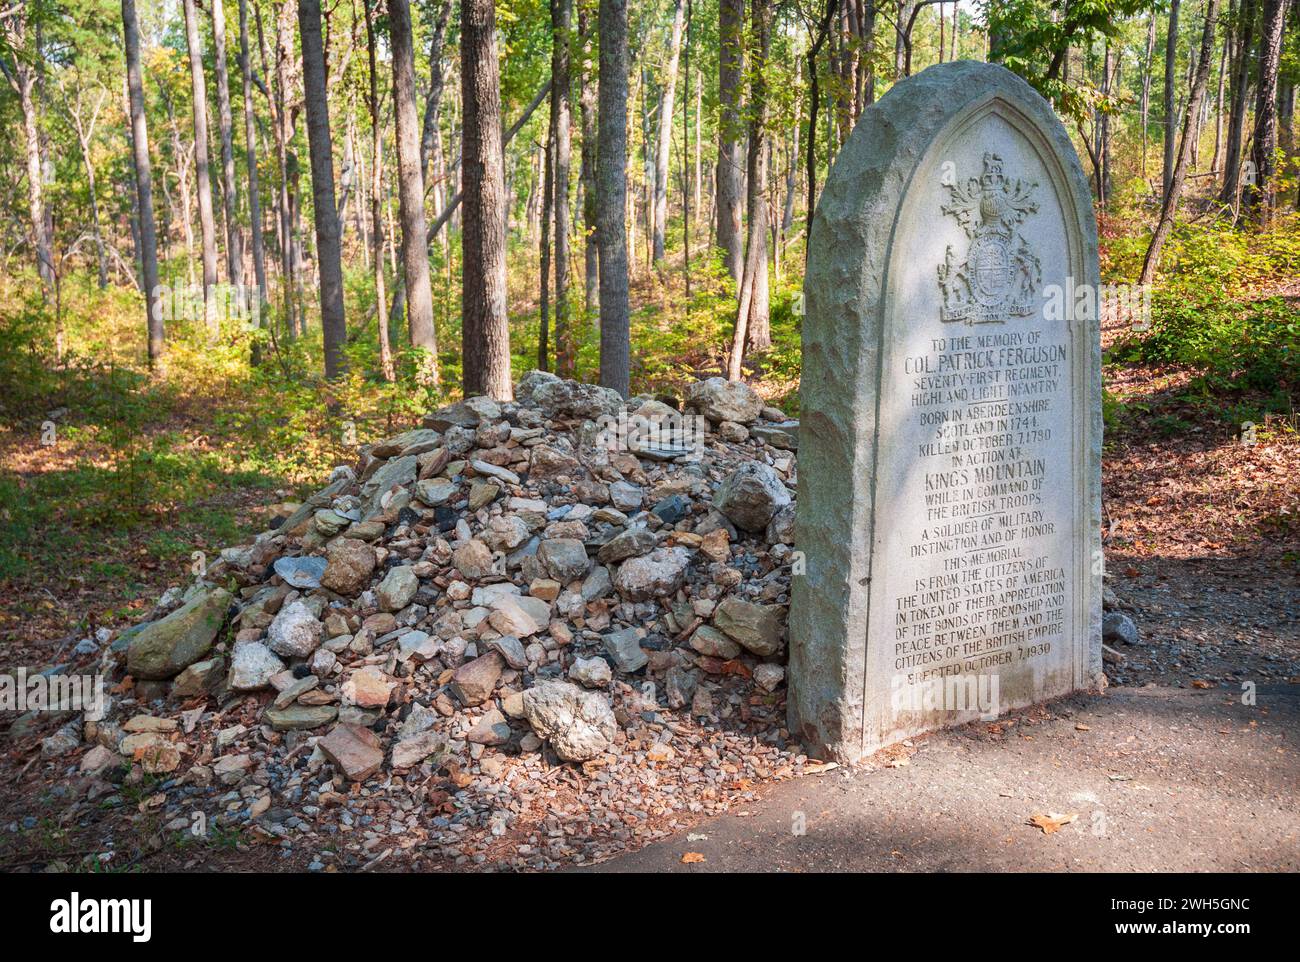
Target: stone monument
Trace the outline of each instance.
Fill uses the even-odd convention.
[[[805,571],[792,588],[789,713],[791,731],[817,756],[849,763],[897,740],[1096,686],[1101,670],[1100,448],[1102,439],[1097,240],[1089,187],[1066,131],[1048,103],[1022,80],[998,65],[955,61],[902,81],[865,112],[830,170],[811,231],[806,281],[796,547],[804,553]]]

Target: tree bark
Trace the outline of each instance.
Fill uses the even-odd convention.
[[[664,85],[660,99],[658,142],[655,156],[656,166],[654,190],[654,210],[653,259],[657,263],[663,260],[665,255],[665,237],[667,217],[667,189],[677,77],[684,17],[684,0],[674,0],[674,15],[669,37],[668,60],[665,69]]]
[[[499,77],[493,0],[461,0],[463,133],[462,175],[463,183],[462,273],[464,394],[481,394],[503,400],[511,400],[510,352],[506,297],[506,198],[504,178]]]
[[[579,99],[582,140],[580,162],[580,176],[583,202],[585,307],[590,317],[599,322],[599,255],[597,197],[597,85],[584,70]],[[583,5],[579,5],[578,13],[579,33],[585,60],[591,56],[594,47],[589,15]]]
[[[716,180],[716,243],[724,252],[724,262],[735,283],[740,284],[743,272],[744,246],[742,236],[742,150],[744,123],[741,106],[741,89],[743,70],[742,34],[743,30],[743,0],[719,0],[719,144]]]
[[[384,269],[384,248],[383,185],[382,120],[380,116],[374,14],[380,0],[364,0],[364,5],[369,75],[368,107],[371,123],[371,175],[370,208],[372,243],[372,267],[374,284],[376,320],[380,353],[381,376],[389,383],[395,380],[395,372],[390,337],[390,326]]]
[[[1164,126],[1162,181],[1162,197],[1168,194],[1172,182],[1175,159],[1177,112],[1175,105],[1175,80],[1178,22],[1180,4],[1179,0],[1171,0],[1166,40],[1163,98]]]
[[[1237,49],[1231,84],[1232,96],[1224,161],[1224,177],[1220,197],[1223,203],[1235,206],[1241,185],[1240,177],[1247,106],[1247,95],[1250,83],[1250,65],[1253,42],[1256,0],[1242,0],[1236,31],[1236,41]]]
[[[297,0],[302,52],[304,90],[312,183],[316,247],[324,354],[325,377],[331,381],[346,371],[346,359],[343,353],[346,339],[339,227],[335,199],[331,136],[329,124],[325,54],[322,41],[320,0]]]
[[[214,334],[219,326],[213,290],[217,282],[217,247],[209,168],[206,87],[204,76],[196,10],[194,0],[183,0],[192,91],[196,182],[202,241],[202,275],[205,323]]]
[[[754,252],[747,259],[745,282],[750,288],[747,340],[751,350],[758,352],[767,350],[771,345],[767,236],[768,226],[766,197],[767,187],[767,170],[766,125],[767,91],[764,73],[770,45],[770,0],[751,0],[751,25],[754,41],[754,54],[750,69],[749,140],[747,160],[747,212],[748,227],[747,250]]]
[[[1218,0],[1208,0],[1205,23],[1200,48],[1200,55],[1185,117],[1182,141],[1172,175],[1170,187],[1164,196],[1160,218],[1144,260],[1139,283],[1149,286],[1154,280],[1162,248],[1172,228],[1178,201],[1189,167],[1192,150],[1192,136],[1210,72],[1218,7]]]
[[[141,73],[139,31],[135,0],[121,0],[127,78],[140,236],[140,257],[142,269],[142,284],[146,297],[147,312],[146,321],[149,363],[154,367],[160,362],[164,346],[164,325],[160,295],[156,232],[152,196],[151,169]]]
[[[254,91],[248,37],[247,0],[240,0],[239,9],[240,55],[240,65],[243,90],[243,108],[248,176],[249,213],[251,233],[251,246],[256,286],[257,312],[259,327],[262,306],[266,302],[267,288],[264,246],[263,241],[259,175],[257,166],[256,129],[253,101]]]
[[[1276,170],[1276,154],[1278,143],[1278,77],[1286,8],[1286,0],[1264,0],[1252,153],[1255,175],[1251,183],[1247,185],[1246,202],[1252,217],[1261,226],[1268,226],[1276,204],[1276,188],[1273,180]]]
[[[599,57],[598,224],[601,330],[600,357],[600,383],[627,397],[630,389],[630,344],[626,234],[626,163],[628,55],[627,34],[627,0],[599,0]]]
[[[402,234],[402,250],[410,344],[420,353],[419,380],[435,388],[440,383],[427,248],[428,236],[424,207],[424,188],[421,164],[420,129],[415,100],[414,59],[410,13],[408,0],[388,0],[388,7],[393,66],[393,94],[395,109],[400,221]]]
[[[231,284],[238,288],[243,282],[242,237],[237,217],[238,200],[233,147],[233,118],[230,97],[225,34],[224,0],[210,0],[214,45],[214,66],[217,92],[219,128],[221,147],[223,208],[226,230],[226,248],[228,277]]]
[[[555,344],[557,373],[563,377],[572,377],[574,370],[574,351],[569,303],[570,216],[571,126],[571,62],[570,39],[572,30],[573,0],[551,0],[552,34],[551,128],[554,141],[553,164],[553,207],[555,275]]]

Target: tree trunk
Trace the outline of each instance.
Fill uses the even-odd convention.
[[[219,127],[221,146],[223,208],[226,231],[227,268],[230,283],[237,288],[243,285],[242,237],[237,218],[238,201],[233,148],[233,122],[230,98],[225,33],[224,0],[209,0],[211,8],[214,48],[214,63],[218,104]]]
[[[1175,157],[1177,113],[1175,106],[1175,79],[1177,44],[1178,20],[1180,4],[1179,0],[1171,0],[1166,40],[1163,99],[1164,121],[1164,133],[1162,179],[1162,197],[1168,194],[1172,182]]]
[[[151,366],[156,366],[161,358],[164,345],[164,327],[160,294],[156,236],[152,197],[151,170],[140,62],[138,22],[134,0],[122,0],[122,8],[127,78],[140,236],[140,257],[142,269],[142,284],[146,297],[147,312],[148,354]]]
[[[253,101],[254,91],[248,37],[247,0],[240,0],[239,13],[240,47],[240,65],[243,90],[243,107],[248,178],[249,211],[252,255],[257,293],[257,316],[260,327],[261,308],[266,301],[267,288],[264,246],[263,242],[259,176],[257,164],[256,129]]]
[[[1224,177],[1220,197],[1223,203],[1235,206],[1240,188],[1240,174],[1247,107],[1247,97],[1250,81],[1250,65],[1253,43],[1256,0],[1242,0],[1236,31],[1236,55],[1231,84],[1232,96],[1224,163]]]
[[[1190,95],[1184,125],[1183,137],[1172,175],[1170,187],[1164,196],[1160,218],[1144,260],[1140,281],[1141,285],[1150,285],[1154,280],[1162,248],[1172,228],[1178,201],[1189,167],[1192,147],[1192,134],[1208,80],[1211,64],[1218,7],[1218,0],[1208,0],[1197,70]]]
[[[304,89],[312,183],[317,264],[326,379],[333,380],[346,370],[346,359],[343,353],[346,339],[339,228],[335,199],[325,57],[321,33],[321,15],[320,0],[298,0],[298,14],[301,40]]]
[[[1147,147],[1150,106],[1150,92],[1152,76],[1152,62],[1156,33],[1156,18],[1153,13],[1148,20],[1148,29],[1143,60],[1140,103],[1141,172],[1144,179],[1147,173]]]
[[[196,182],[202,241],[202,274],[205,322],[214,334],[219,326],[213,290],[217,282],[217,247],[209,169],[206,87],[203,70],[197,15],[194,0],[183,0],[192,88]]]
[[[598,324],[600,304],[599,299],[599,269],[597,161],[597,84],[584,72],[579,99],[582,140],[580,163],[580,175],[583,205],[585,306],[589,316]],[[590,19],[585,7],[580,4],[578,10],[579,35],[585,59],[589,58],[594,48]]]
[[[553,32],[552,49],[551,127],[554,140],[553,199],[555,278],[555,332],[556,370],[561,377],[573,376],[575,351],[572,336],[568,289],[569,284],[570,228],[571,114],[570,96],[571,84],[570,65],[571,61],[570,42],[573,0],[550,0]]]
[[[744,130],[744,121],[741,108],[741,88],[743,72],[743,0],[719,0],[719,145],[716,180],[716,245],[723,249],[725,266],[738,286],[742,279],[744,251],[742,235],[742,163],[741,154]]]
[[[677,77],[684,17],[684,0],[674,0],[674,15],[669,37],[668,60],[665,69],[664,85],[660,99],[658,142],[655,157],[656,163],[654,203],[653,259],[657,264],[665,257],[665,236],[667,217],[667,189]]]
[[[462,176],[463,180],[462,278],[464,394],[481,394],[506,401],[512,398],[509,338],[506,296],[506,198],[504,178],[499,77],[493,0],[461,0],[463,132]]]
[[[1286,0],[1264,0],[1252,153],[1255,175],[1251,183],[1247,185],[1246,202],[1252,217],[1261,226],[1268,226],[1276,204],[1276,185],[1272,182],[1276,171],[1276,154],[1278,143],[1278,77],[1286,8]]]
[[[371,171],[370,208],[372,243],[372,267],[374,283],[376,320],[380,353],[380,373],[386,382],[396,379],[390,337],[390,323],[385,281],[384,250],[382,120],[380,116],[374,14],[380,0],[364,0],[369,76],[368,107],[371,123]]]
[[[749,141],[747,161],[747,213],[748,227],[747,250],[752,250],[754,255],[747,260],[753,265],[752,274],[747,267],[745,283],[751,287],[747,337],[750,350],[757,352],[766,351],[771,345],[768,265],[767,254],[767,155],[765,131],[767,98],[765,72],[770,43],[770,0],[751,0],[752,29],[754,40],[754,58],[751,67],[749,118]]]
[[[626,116],[628,71],[627,0],[599,0],[599,52],[598,225],[601,329],[600,358],[600,383],[627,397],[630,389],[630,345],[627,256],[625,226],[626,206]]]
[[[427,247],[428,235],[424,207],[424,188],[421,164],[420,129],[415,100],[414,60],[410,13],[408,0],[389,0],[388,7],[393,66],[393,92],[396,120],[396,136],[400,217],[402,234],[402,250],[410,344],[421,354],[418,380],[437,388],[439,375]]]
[[[551,224],[554,193],[554,162],[554,131],[548,119],[547,139],[543,151],[540,208],[540,299],[539,314],[540,320],[537,363],[540,370],[549,371],[550,280],[552,228]]]

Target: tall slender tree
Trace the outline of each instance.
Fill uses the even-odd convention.
[[[571,42],[573,11],[573,0],[551,0],[552,42],[551,130],[554,141],[553,154],[553,206],[555,273],[555,314],[556,370],[562,376],[571,378],[574,368],[574,348],[571,327],[569,295],[570,218],[571,124]]]
[[[1256,13],[1256,0],[1241,0],[1234,28],[1236,51],[1230,86],[1231,100],[1224,160],[1224,174],[1220,197],[1222,203],[1236,205],[1241,186],[1241,171],[1249,88]]]
[[[506,195],[504,174],[498,55],[495,38],[495,13],[493,0],[460,0],[463,121],[462,183],[464,196],[462,238],[462,350],[465,395],[481,394],[508,401],[512,396],[509,337],[506,297]]]
[[[1278,91],[1279,69],[1287,4],[1285,0],[1264,0],[1260,47],[1252,154],[1255,176],[1247,186],[1246,203],[1254,220],[1262,226],[1269,224],[1276,202],[1276,155],[1278,144]]]
[[[580,4],[578,10],[578,26],[583,59],[579,101],[581,131],[580,180],[582,196],[584,243],[584,300],[587,313],[599,324],[599,261],[597,189],[597,84],[593,82],[589,72],[591,59],[595,49],[594,36],[586,4]]]
[[[744,173],[742,155],[744,120],[741,104],[741,89],[744,63],[742,42],[744,0],[719,0],[719,93],[720,109],[718,127],[719,146],[716,173],[716,243],[724,252],[724,263],[738,286],[743,273],[744,244],[742,234],[742,188]]]
[[[239,0],[240,66],[243,91],[243,111],[248,182],[249,212],[252,254],[256,287],[257,309],[259,320],[267,295],[267,286],[261,212],[260,183],[257,161],[257,132],[254,105],[254,87],[249,45],[247,5],[248,0]]]
[[[657,263],[665,258],[665,237],[667,218],[667,193],[676,87],[685,12],[684,0],[674,0],[674,12],[669,34],[668,52],[659,104],[659,118],[658,141],[655,155],[654,208],[652,247],[652,259]]]
[[[140,237],[140,258],[142,270],[142,286],[146,296],[147,314],[146,320],[148,355],[151,366],[159,364],[164,348],[164,324],[160,295],[156,232],[152,196],[151,168],[141,72],[139,28],[134,0],[121,0],[128,93]]]
[[[186,27],[186,36],[191,77],[196,183],[202,242],[202,277],[205,321],[213,333],[219,324],[215,303],[214,290],[217,280],[217,243],[210,181],[207,108],[207,94],[195,0],[182,0]]]
[[[222,196],[226,235],[226,250],[228,277],[231,284],[240,287],[243,281],[242,238],[237,216],[238,198],[233,147],[233,120],[230,96],[225,31],[224,0],[209,0],[211,8],[215,72],[222,171]]]
[[[332,141],[330,132],[325,55],[322,33],[320,0],[298,0],[298,14],[302,53],[303,76],[312,186],[312,193],[323,341],[325,377],[330,380],[338,378],[346,370],[346,359],[343,352],[346,340],[340,241],[333,172]]]
[[[600,346],[600,383],[627,397],[630,390],[630,325],[626,233],[626,186],[628,74],[627,0],[599,0],[599,91],[598,186],[598,217],[601,337]]]
[[[420,354],[420,380],[435,388],[439,382],[439,372],[427,249],[428,235],[424,207],[424,186],[421,168],[420,129],[415,100],[414,59],[409,0],[388,0],[389,23],[393,65],[393,96],[395,105],[399,200],[403,270],[405,281],[410,343]]]
[[[1166,37],[1163,98],[1164,126],[1162,181],[1162,196],[1168,194],[1172,182],[1176,148],[1177,114],[1175,98],[1175,90],[1178,26],[1180,4],[1179,0],[1171,0]]]
[[[381,0],[363,0],[366,31],[369,81],[367,102],[371,125],[371,169],[370,206],[372,249],[371,257],[375,295],[376,322],[379,340],[381,377],[390,382],[396,378],[391,344],[384,267],[384,248],[385,238],[383,208],[384,195],[382,174],[383,164],[382,138],[383,124],[380,112],[375,21],[375,12]]]
[[[1160,218],[1145,256],[1140,278],[1140,284],[1150,285],[1154,280],[1162,249],[1172,228],[1178,202],[1190,165],[1193,146],[1192,135],[1204,96],[1211,67],[1219,0],[1208,0],[1200,48],[1200,54],[1185,116],[1182,140],[1173,170],[1171,184],[1163,199]]]

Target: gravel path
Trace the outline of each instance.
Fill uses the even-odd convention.
[[[1104,696],[1074,697],[991,724],[978,724],[918,741],[912,755],[855,771],[836,770],[776,786],[760,803],[703,823],[631,855],[594,867],[603,871],[1300,871],[1300,688],[1293,685],[1260,686],[1253,707],[1228,691],[1149,686],[1112,689]],[[1029,823],[1030,817],[1077,815],[1077,819],[1049,835]],[[687,852],[704,856],[684,865]],[[807,831],[795,834],[801,817]]]

